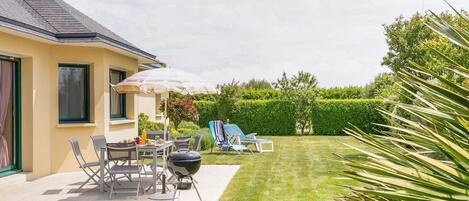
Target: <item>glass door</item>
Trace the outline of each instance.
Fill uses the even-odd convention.
[[[18,91],[19,77],[19,62],[12,58],[4,57],[0,56],[0,176],[18,171],[21,169],[20,158],[20,147],[19,112],[19,95]]]

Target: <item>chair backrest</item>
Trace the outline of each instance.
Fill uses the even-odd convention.
[[[164,135],[164,131],[147,131],[147,139],[152,139],[153,141],[156,137],[157,136],[161,139],[163,139]]]
[[[175,150],[177,151],[181,151],[185,150],[188,151],[189,149],[190,142],[191,138],[190,136],[186,137],[179,137],[177,138],[173,141]]]
[[[97,135],[93,136],[90,136],[90,137],[92,141],[95,152],[98,159],[100,158],[100,154],[101,148],[106,148],[107,141],[104,135]]]
[[[218,146],[229,143],[227,139],[226,135],[223,128],[223,122],[219,120],[214,120],[216,121],[211,121],[209,122],[209,126],[211,133],[212,138],[214,138],[214,141],[217,146]]]
[[[136,143],[108,143],[106,149],[107,147],[107,156],[109,161],[125,161],[138,160],[137,148],[135,144]]]
[[[214,144],[217,145],[218,145],[218,141],[216,137],[215,130],[215,121],[209,121],[209,128],[211,136],[214,141]]]
[[[194,143],[192,149],[192,151],[198,151],[196,152],[200,151],[201,147],[202,136],[201,135],[197,135],[194,139]]]
[[[70,138],[69,141],[71,145],[71,146],[74,156],[78,163],[81,168],[86,162],[82,154],[80,148],[78,141],[74,138]]]
[[[236,124],[224,124],[224,128],[226,133],[229,135],[234,136],[238,136],[239,138],[239,140],[245,140],[246,138],[245,134],[242,131]]]

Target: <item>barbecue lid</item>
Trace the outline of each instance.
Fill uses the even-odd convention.
[[[199,153],[194,151],[190,151],[188,152],[173,152],[169,155],[168,159],[174,161],[178,161],[195,160],[201,160],[201,157]]]

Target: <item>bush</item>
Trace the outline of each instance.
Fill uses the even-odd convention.
[[[255,89],[243,89],[241,90],[240,91],[240,99],[245,100],[264,100],[281,99],[282,97],[282,93],[280,90],[270,89],[261,89],[263,90]]]
[[[192,122],[188,121],[184,121],[180,123],[178,127],[178,129],[194,130],[199,130],[200,128],[199,126]]]
[[[345,99],[343,100],[318,100],[316,105],[313,109],[313,116],[312,120],[314,133],[318,135],[331,135],[344,134],[343,129],[350,126],[352,124],[362,129],[366,132],[370,132],[374,127],[372,123],[382,123],[386,122],[376,109],[377,109],[383,105],[383,101],[378,99]]]
[[[168,101],[167,109],[168,111],[168,116],[170,120],[174,123],[174,128],[177,129],[179,125],[182,121],[187,121],[198,122],[199,118],[199,115],[197,109],[193,104],[193,101],[190,99],[185,99],[173,98]]]
[[[221,120],[226,121],[228,120],[229,116],[233,112],[235,105],[239,98],[239,94],[240,88],[238,84],[238,83],[233,81],[232,83],[224,84],[219,87],[220,89],[220,93],[217,97],[216,104],[217,118]]]
[[[230,116],[230,122],[235,123],[247,134],[250,133],[257,133],[260,135],[288,135],[295,134],[294,106],[289,101],[275,100],[246,100],[242,101],[237,101],[234,113]]]
[[[362,98],[364,91],[364,87],[354,86],[350,86],[346,87],[339,87],[323,88],[319,89],[319,94],[320,98],[325,99],[358,99]]]
[[[378,99],[338,99],[336,100],[317,100],[316,105],[313,109],[312,122],[315,135],[336,135],[343,134],[343,129],[350,126],[349,122],[367,131],[373,130],[373,123],[384,123],[385,120],[381,116],[376,109],[383,106],[383,101]],[[229,118],[230,122],[238,124],[245,133],[255,132],[261,135],[292,135],[296,133],[295,126],[294,111],[294,107],[289,101],[275,100],[244,100],[236,102],[234,111]],[[215,105],[213,102],[201,101],[195,101],[194,103],[198,109],[200,116],[199,127],[208,127],[208,121],[217,119]]]
[[[208,127],[208,123],[210,120],[214,120],[217,119],[217,115],[216,106],[215,102],[209,101],[194,101],[194,105],[195,105],[199,113],[199,120],[198,125],[203,128],[206,127]]]
[[[186,130],[185,130],[181,132],[171,132],[171,136],[172,138],[186,136],[190,136],[192,137],[191,146],[194,142],[195,136],[200,135],[202,136],[201,146],[201,150],[206,150],[212,147],[213,143],[214,143],[209,130],[208,128],[202,128],[204,129]],[[181,125],[183,124],[182,122]]]
[[[295,133],[295,121],[293,112],[294,108],[290,102],[278,100],[243,100],[235,103],[235,107],[233,113],[228,116],[231,123],[235,123],[246,133],[256,132],[260,135],[290,135]],[[208,127],[208,121],[217,119],[216,116],[216,108],[214,102],[198,101],[194,101],[195,104],[198,109],[200,116],[199,125],[202,127]]]
[[[240,88],[238,91],[238,98],[244,100],[262,100],[279,99],[283,96],[280,90],[270,89],[258,89]],[[172,96],[172,97],[185,98],[190,98],[195,101],[216,101],[219,95],[209,94],[205,94],[187,95],[183,95],[177,94]]]
[[[140,113],[138,117],[138,130],[139,136],[143,130],[149,131],[162,130],[164,126],[162,123],[160,123],[149,121],[149,116],[143,113]]]

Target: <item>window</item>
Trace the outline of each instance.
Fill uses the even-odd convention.
[[[126,98],[125,94],[119,94],[116,92],[111,88],[110,89],[110,109],[111,119],[115,119],[124,118],[126,117],[125,109],[126,111],[125,104],[126,106],[125,101]],[[125,72],[111,69],[110,72],[110,83],[114,85],[119,83],[120,82],[125,79]]]
[[[68,123],[89,122],[89,65],[69,64],[59,64],[59,123]]]

